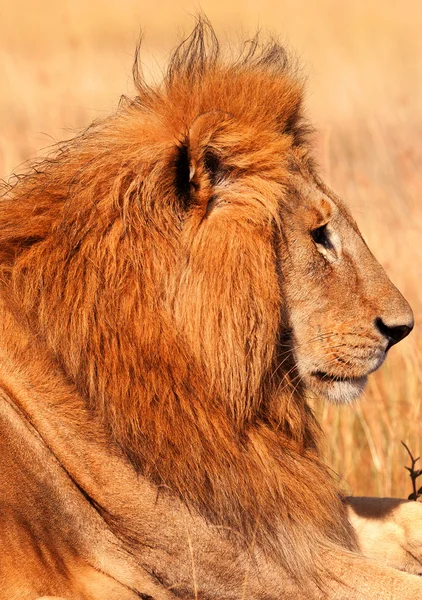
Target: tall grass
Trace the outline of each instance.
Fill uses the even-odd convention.
[[[201,6],[222,36],[234,40],[254,32],[258,26],[280,35],[300,56],[309,80],[308,113],[319,130],[315,148],[328,183],[349,202],[369,244],[390,275],[412,304],[418,322],[422,312],[422,145],[422,37],[420,31],[422,4],[419,0],[347,0],[282,0],[278,2],[243,0],[202,0]],[[0,19],[0,176],[7,177],[18,165],[55,140],[70,137],[74,131],[112,110],[122,93],[131,93],[130,71],[134,45],[141,29],[146,32],[143,57],[148,77],[156,76],[181,31],[190,29],[198,4],[192,1],[157,0],[153,3],[131,0],[61,0],[17,0],[13,3],[2,0]],[[408,458],[399,440],[405,440],[416,455],[421,451],[421,370],[422,350],[421,327],[417,324],[413,335],[393,350],[385,365],[372,379],[364,398],[356,405],[338,408],[321,402],[316,408],[327,435],[327,458],[347,489],[355,494],[406,495],[411,491],[403,466]]]

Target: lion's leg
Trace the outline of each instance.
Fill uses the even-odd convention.
[[[372,561],[358,555],[336,555],[327,560],[331,573],[326,591],[322,592],[317,600],[420,600],[422,596],[422,582],[419,577],[384,566],[376,561]]]
[[[392,498],[379,498],[351,497],[347,499],[349,518],[356,532],[358,543],[362,553],[366,556],[375,559],[385,565],[416,574],[422,574],[422,503]]]

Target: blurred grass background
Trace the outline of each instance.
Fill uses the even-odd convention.
[[[392,351],[384,367],[372,378],[364,398],[354,406],[336,407],[321,403],[316,407],[327,436],[327,459],[350,493],[366,495],[407,496],[412,488],[403,464],[410,464],[400,440],[407,442],[416,457],[421,450],[422,345],[420,320],[422,309],[422,40],[422,2],[418,0],[275,0],[202,0],[201,4],[184,0],[157,0],[153,2],[129,0],[0,0],[0,177],[4,178],[43,147],[70,136],[93,119],[104,116],[114,109],[122,93],[132,94],[131,69],[134,48],[140,32],[146,32],[141,54],[148,77],[156,76],[178,38],[192,28],[194,16],[200,9],[209,17],[221,39],[235,42],[254,33],[258,27],[278,34],[300,58],[308,78],[308,115],[319,130],[315,150],[329,184],[350,204],[369,245],[414,308],[417,324],[413,334]]]

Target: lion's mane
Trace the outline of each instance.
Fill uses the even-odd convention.
[[[247,204],[265,193],[266,178],[282,181],[287,169],[285,150],[293,145],[307,153],[306,127],[301,115],[302,86],[288,65],[285,51],[274,41],[264,45],[255,38],[235,61],[224,61],[211,28],[201,19],[193,34],[175,51],[162,84],[147,86],[136,61],[134,73],[138,94],[134,100],[123,99],[117,113],[64,144],[6,190],[0,206],[0,278],[14,311],[48,347],[62,373],[73,382],[109,432],[111,443],[118,443],[141,474],[154,482],[162,493],[174,494],[212,523],[240,539],[274,551],[293,574],[309,572],[316,560],[311,554],[316,541],[353,545],[335,485],[319,457],[317,425],[300,389],[290,384],[281,357],[287,339],[273,230],[264,222],[256,222]],[[226,173],[238,178],[238,220],[214,219],[203,225],[213,198],[213,188]],[[253,199],[244,195],[241,183],[245,177],[256,192]]]

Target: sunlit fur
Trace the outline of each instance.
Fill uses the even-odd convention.
[[[316,557],[312,550],[335,543],[353,549],[354,542],[336,486],[320,458],[318,447],[319,430],[312,413],[289,371],[295,367],[284,358],[288,344],[288,326],[283,299],[279,255],[283,246],[282,215],[294,200],[283,187],[289,168],[289,153],[307,165],[307,129],[301,117],[302,86],[288,66],[285,52],[275,41],[265,45],[254,39],[235,62],[222,60],[213,32],[202,20],[191,37],[175,51],[163,83],[149,88],[135,65],[136,100],[123,100],[117,113],[70,141],[7,189],[0,205],[0,259],[2,290],[16,313],[49,348],[64,377],[71,380],[110,433],[142,475],[171,492],[211,522],[243,535],[236,537],[270,550],[297,579],[315,576]]]

